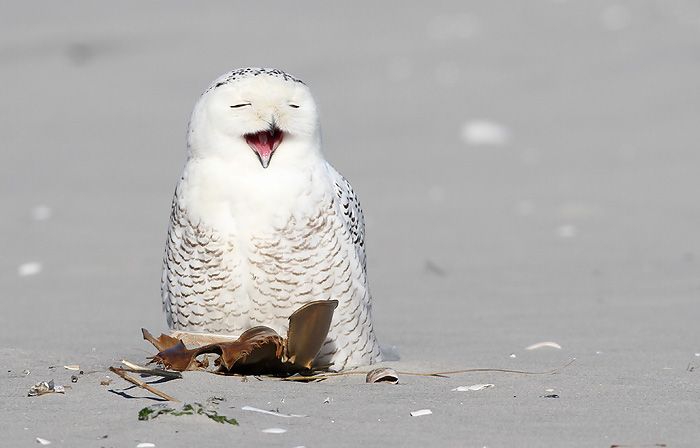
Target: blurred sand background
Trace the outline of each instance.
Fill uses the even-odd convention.
[[[92,2],[84,1],[4,2],[0,24],[0,113],[2,133],[0,251],[0,432],[7,446],[37,446],[36,436],[65,447],[206,446],[320,446],[607,447],[611,445],[689,447],[698,445],[700,398],[700,205],[700,4],[692,0],[626,1],[432,1],[410,6],[405,2]],[[159,298],[159,278],[172,192],[185,159],[185,132],[191,109],[200,93],[221,73],[243,66],[278,67],[308,83],[321,109],[326,158],[353,184],[365,209],[369,268],[377,333],[384,346],[397,346],[402,360],[385,364],[403,370],[423,372],[480,367],[543,371],[577,360],[560,374],[535,376],[473,372],[440,379],[404,376],[398,386],[365,384],[361,375],[306,384],[224,378],[195,372],[156,387],[188,403],[223,396],[219,411],[239,420],[240,428],[189,417],[136,421],[139,409],[156,402],[150,393],[134,388],[105,370],[123,359],[141,363],[154,350],[139,338],[141,326],[155,333],[166,329]],[[47,380],[74,387],[64,394],[27,398],[29,386]],[[309,416],[291,420],[242,410],[245,405]],[[453,388],[491,382],[496,387],[474,392],[456,392]],[[71,385],[69,364],[79,364],[85,375]],[[557,342],[562,348],[524,349],[543,340]],[[281,435],[260,432],[272,426],[288,430]],[[417,409],[432,409],[432,415],[410,417]]]

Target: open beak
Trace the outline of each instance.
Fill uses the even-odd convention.
[[[283,132],[276,127],[271,127],[270,129],[251,134],[247,134],[244,136],[248,144],[257,155],[264,169],[267,168],[273,153],[277,149],[283,138]]]

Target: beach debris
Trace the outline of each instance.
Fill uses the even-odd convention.
[[[154,448],[157,446],[153,443],[147,442],[143,442],[136,445],[136,448]]]
[[[111,384],[113,380],[111,379],[107,380],[104,380],[99,383],[103,386],[107,386],[111,385]]]
[[[578,230],[576,226],[566,224],[568,225],[562,225],[557,228],[556,231],[557,236],[561,238],[572,238],[576,236],[578,232]]]
[[[64,365],[63,367],[68,370],[79,371],[80,371],[80,367],[77,365]]]
[[[226,401],[226,397],[211,396],[213,397],[209,397],[206,401],[207,405],[216,407],[217,406],[221,403]]]
[[[610,446],[610,448],[648,448],[663,447],[667,447],[667,445],[665,444],[653,444],[633,445],[619,445],[615,444]]]
[[[140,380],[132,377],[127,374],[124,369],[120,369],[112,367],[110,367],[109,370],[115,373],[124,379],[134,384],[155,394],[156,395],[169,401],[179,402],[180,401],[164,393],[159,391],[151,386]]]
[[[18,267],[18,276],[30,276],[35,275],[41,272],[42,268],[41,263],[35,262],[30,262],[22,264]]]
[[[529,346],[524,349],[527,350],[533,350],[545,347],[549,347],[559,349],[563,348],[558,344],[554,342],[541,342]]]
[[[308,417],[307,415],[293,414],[287,414],[281,413],[277,411],[271,411],[257,408],[249,406],[245,406],[240,409],[245,411],[249,411],[261,413],[280,417],[289,418],[299,418]]]
[[[31,213],[34,220],[40,221],[49,219],[51,217],[52,211],[50,207],[45,205],[38,205],[33,208]]]
[[[72,375],[71,378],[71,382],[73,383],[77,383],[79,378],[77,375]]]
[[[555,394],[546,394],[548,395],[543,395],[539,397],[542,398],[551,398],[553,399],[560,398],[559,395]]]
[[[181,339],[163,334],[156,339],[147,330],[142,329],[143,337],[157,348],[160,352],[151,358],[150,363],[156,363],[174,371],[203,370],[227,374],[257,375],[261,374],[287,376],[302,372],[311,372],[312,364],[326,339],[334,311],[338,304],[337,300],[309,302],[298,309],[289,317],[289,330],[286,340],[270,327],[258,326],[245,331],[238,339],[213,343],[191,349],[187,348]]]
[[[329,404],[330,402],[330,397],[326,397],[324,400],[323,404]]]
[[[399,382],[399,378],[398,374],[395,369],[384,367],[374,369],[367,373],[366,380],[367,383],[378,383],[382,382],[392,384],[396,384]]]
[[[36,437],[36,440],[39,444],[44,445],[50,445],[52,442],[46,439],[40,437]]]
[[[518,356],[514,353],[512,353],[508,356],[511,358],[515,358]]]
[[[423,409],[419,410],[410,412],[410,415],[414,417],[415,417],[433,414],[431,413],[433,412],[429,409]]]
[[[142,375],[159,376],[168,379],[182,379],[182,374],[178,372],[171,371],[155,368],[146,368],[124,360],[121,360],[122,364],[126,365],[128,368],[124,368],[118,369],[122,371],[127,371],[133,373],[137,373]]]
[[[510,130],[506,126],[492,121],[484,120],[475,120],[466,122],[462,127],[461,132],[461,137],[464,142],[473,145],[481,145],[500,146],[509,143],[511,134]]]
[[[225,423],[238,426],[238,422],[234,419],[230,419],[224,416],[218,414],[215,410],[206,408],[206,407],[199,403],[187,404],[187,403],[180,406],[174,407],[170,405],[166,405],[162,404],[146,407],[140,410],[137,418],[142,421],[152,420],[162,415],[171,415],[175,416],[192,415],[203,415],[216,422],[224,424]]]
[[[60,393],[64,394],[66,388],[70,389],[70,386],[56,386],[53,379],[48,382],[43,381],[36,384],[30,388],[28,392],[28,396],[39,396],[44,395],[50,393]]]
[[[267,428],[260,431],[264,433],[275,434],[281,434],[287,432],[287,430],[282,428]]]
[[[466,386],[460,386],[456,388],[452,389],[452,391],[456,391],[460,392],[467,391],[477,391],[493,387],[496,385],[492,384],[474,384],[476,385]]]
[[[446,271],[444,269],[433,262],[429,260],[425,260],[425,269],[429,274],[433,274],[439,277],[443,277],[446,275]]]

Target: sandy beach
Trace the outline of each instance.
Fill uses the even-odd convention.
[[[272,447],[438,446],[443,447],[692,447],[700,445],[700,237],[700,151],[700,5],[691,0],[625,1],[436,1],[408,7],[406,2],[255,2],[125,2],[101,3],[74,0],[7,3],[0,19],[0,114],[2,118],[0,302],[0,430],[2,446],[111,447],[267,446]],[[240,424],[220,424],[200,415],[138,420],[139,410],[164,401],[108,371],[124,359],[141,365],[156,351],[141,338],[141,327],[158,334],[167,330],[160,299],[160,272],[173,190],[185,160],[185,131],[194,102],[212,80],[231,69],[247,66],[277,67],[305,80],[320,107],[326,158],[352,183],[362,202],[367,224],[367,252],[376,333],[382,345],[398,353],[401,359],[380,364],[404,372],[424,373],[477,368],[546,372],[576,361],[554,375],[476,372],[434,377],[402,375],[398,384],[366,384],[362,373],[307,383],[184,372],[184,379],[148,383],[185,403],[202,403]],[[30,386],[50,379],[66,392],[27,397]],[[304,417],[289,417],[244,410],[246,406]],[[480,384],[494,385],[480,390],[454,390]]]

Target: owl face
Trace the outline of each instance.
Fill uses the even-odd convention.
[[[194,110],[188,135],[190,150],[195,156],[214,155],[245,161],[256,160],[262,168],[269,168],[273,158],[291,160],[307,156],[309,151],[320,150],[320,129],[317,108],[308,88],[301,82],[279,71],[263,72],[240,77],[232,77],[230,73],[219,78],[201,98]]]

